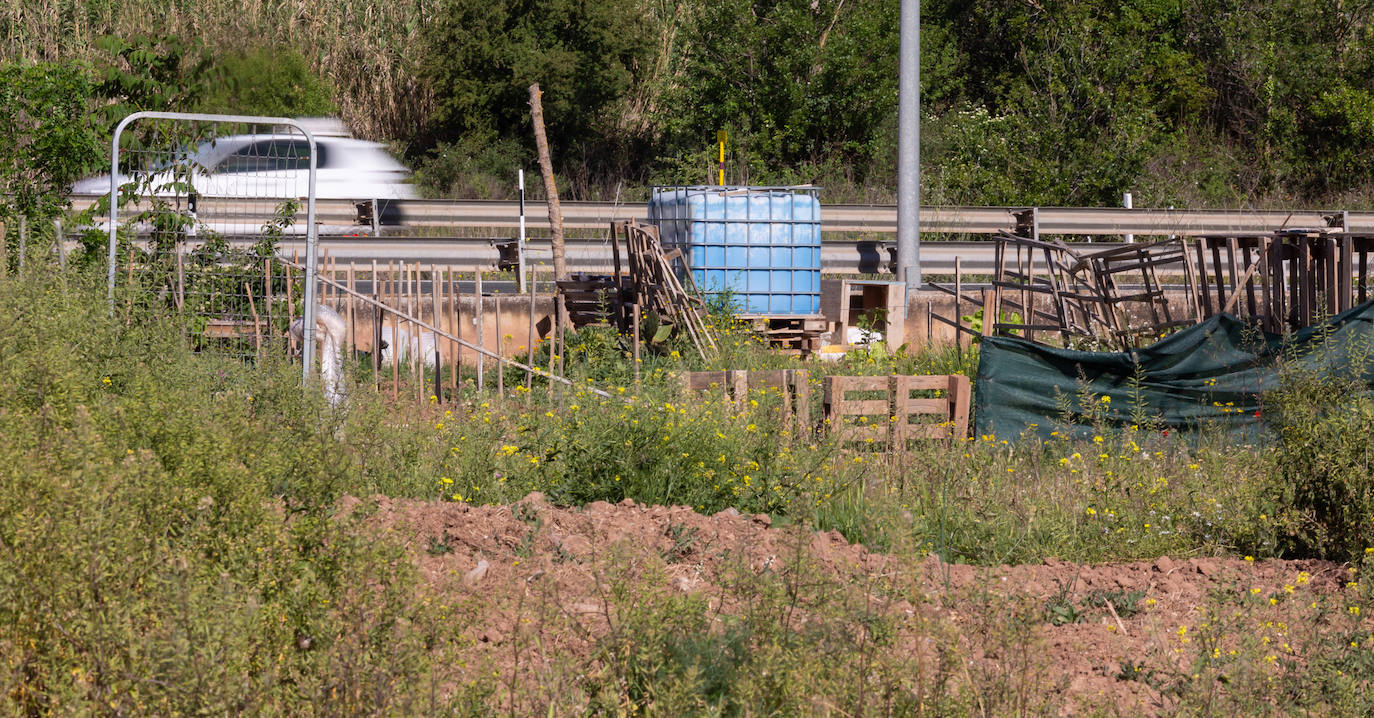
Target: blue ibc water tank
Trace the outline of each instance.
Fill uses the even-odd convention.
[[[696,284],[708,298],[729,292],[739,314],[771,316],[803,316],[819,314],[821,262],[820,207],[816,188],[789,188],[655,187],[649,206],[649,221],[657,225],[664,245],[683,250]]]

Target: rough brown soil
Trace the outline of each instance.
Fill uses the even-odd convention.
[[[1184,671],[1195,647],[1181,645],[1180,626],[1196,632],[1211,597],[1219,593],[1273,595],[1298,582],[1307,594],[1339,598],[1349,577],[1345,566],[1323,561],[1251,561],[1217,558],[1170,559],[1106,565],[1081,565],[1050,559],[1039,565],[984,567],[943,564],[933,557],[905,558],[880,554],[847,542],[838,532],[811,533],[771,527],[767,516],[742,515],[731,510],[707,517],[686,508],[596,502],[579,509],[554,508],[535,493],[511,507],[485,506],[373,498],[347,500],[345,508],[368,505],[372,525],[412,546],[432,601],[465,617],[466,661],[485,670],[525,672],[586,661],[614,618],[608,603],[608,570],[630,569],[653,590],[701,593],[728,612],[730,597],[720,586],[726,570],[768,571],[793,558],[804,542],[804,556],[823,572],[852,586],[872,585],[874,576],[905,575],[901,595],[886,594],[875,602],[896,618],[904,635],[895,650],[922,651],[916,632],[928,630],[932,618],[951,628],[973,676],[1013,670],[1030,674],[1059,714],[1106,711],[1133,715],[1169,712],[1172,700],[1144,680],[1121,680],[1122,665],[1150,665]],[[1119,617],[1111,609],[1088,612],[1082,621],[1060,625],[1038,618],[1032,655],[1014,658],[992,624],[1030,606],[1030,617],[1058,596],[1081,606],[1089,593],[1145,591],[1138,614]],[[540,639],[512,649],[512,636],[536,629]]]

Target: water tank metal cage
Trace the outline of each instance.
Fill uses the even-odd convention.
[[[666,247],[681,250],[689,263],[694,280],[709,300],[728,293],[738,315],[777,318],[815,316],[820,310],[821,246],[821,217],[817,186],[791,187],[680,186],[654,186],[648,209],[649,222],[656,226]]]

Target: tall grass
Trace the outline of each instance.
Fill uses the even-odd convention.
[[[97,37],[108,34],[126,36],[167,34],[201,42],[213,53],[245,51],[255,43],[270,42],[294,47],[333,86],[343,119],[361,136],[378,139],[404,137],[414,132],[433,107],[433,99],[417,80],[409,64],[415,58],[426,16],[435,5],[413,0],[405,2],[289,2],[285,0],[28,0],[0,6],[0,41],[6,60],[95,59]]]
[[[415,711],[428,670],[424,644],[438,630],[414,595],[411,564],[399,547],[366,538],[349,522],[331,518],[344,477],[357,471],[349,456],[336,450],[337,420],[316,396],[302,392],[284,359],[256,368],[193,354],[183,346],[178,326],[156,315],[136,315],[128,324],[107,314],[97,280],[37,270],[20,279],[0,280],[0,306],[8,319],[0,328],[0,564],[0,680],[11,688],[9,708],[20,713],[296,713],[299,706],[327,703],[347,712]]]
[[[742,409],[711,396],[683,396],[669,374],[697,364],[670,355],[657,356],[637,389],[623,367],[599,369],[612,398],[577,390],[504,402],[485,396],[460,406],[390,404],[360,385],[340,411],[299,386],[295,366],[275,353],[254,366],[188,350],[172,317],[145,308],[109,317],[99,278],[36,269],[0,287],[0,517],[0,681],[5,709],[18,713],[480,713],[503,706],[519,714],[548,714],[540,696],[558,696],[559,713],[662,711],[725,714],[946,714],[1032,712],[1054,699],[1049,668],[1033,660],[1043,606],[1002,603],[985,595],[960,599],[966,622],[893,614],[890,604],[934,601],[897,578],[934,552],[973,564],[1026,563],[1048,558],[1100,561],[1191,555],[1283,556],[1297,504],[1282,490],[1298,471],[1331,457],[1363,457],[1368,437],[1349,435],[1341,446],[1286,447],[1270,452],[1184,441],[1141,429],[1077,440],[985,437],[922,448],[899,457],[843,450],[822,434],[798,434],[775,418],[776,396],[759,393]],[[663,565],[634,559],[592,567],[607,598],[607,633],[588,637],[589,652],[538,672],[494,677],[463,665],[469,645],[461,632],[480,612],[439,615],[411,560],[423,547],[398,545],[366,528],[367,507],[341,518],[339,497],[377,493],[452,502],[507,504],[532,490],[566,505],[622,500],[769,514],[792,533],[792,549],[769,571],[726,565],[719,579],[719,597],[664,593]],[[1199,643],[1178,646],[1194,669],[1178,670],[1177,653],[1154,659],[1140,675],[1189,706],[1248,705],[1255,685],[1261,706],[1296,706],[1305,688],[1322,691],[1321,705],[1361,706],[1371,640],[1357,610],[1374,610],[1363,597],[1324,603],[1321,596],[1260,595],[1243,586],[1206,609],[1226,620],[1189,627]],[[814,565],[806,554],[811,528],[832,529],[887,552],[899,570],[860,586]],[[1311,606],[1311,641],[1298,645],[1276,690],[1269,644],[1243,641],[1284,600]],[[867,355],[838,370],[875,372],[957,365],[957,357]],[[585,376],[604,362],[624,362],[617,350],[591,335],[569,339],[570,364]],[[969,641],[1029,660],[969,665]],[[1366,527],[1343,535],[1339,549],[1369,544]],[[1355,462],[1342,459],[1339,476],[1358,489]],[[555,622],[565,609],[550,596],[547,618]],[[764,357],[742,344],[737,361]],[[1222,675],[1238,688],[1217,695]],[[539,638],[517,626],[515,641]]]

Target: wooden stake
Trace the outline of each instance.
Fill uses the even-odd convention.
[[[393,400],[398,399],[399,391],[399,355],[403,344],[399,335],[399,319],[394,311],[389,313],[391,322],[390,347],[392,358],[392,377],[393,381],[392,392]],[[390,298],[387,303],[393,308],[398,305],[399,289],[397,282],[397,275],[393,262],[388,262],[388,281]]]
[[[563,376],[565,367],[566,339],[566,332],[567,326],[570,322],[570,318],[565,307],[562,303],[560,296],[558,307],[560,319],[558,323],[557,358],[557,370],[556,375]],[[558,392],[560,409],[562,405],[563,392]]]
[[[799,369],[789,371],[793,390],[795,397],[795,414],[797,435],[804,438],[809,437],[811,432],[811,393],[809,385],[809,370]]]
[[[430,275],[431,279],[431,291],[433,322],[436,327],[442,328],[440,275],[436,265],[431,265]],[[442,365],[439,338],[436,334],[434,340],[434,363],[433,372],[434,396],[436,400],[441,400],[443,395],[442,378]]]
[[[458,270],[450,270],[449,279],[451,283],[449,294],[452,312],[453,329],[452,334],[456,337],[461,337],[462,328],[461,301],[461,295],[457,278]],[[454,355],[451,365],[451,378],[455,402],[461,405],[461,393],[460,389],[462,345],[454,340],[452,347]]]
[[[537,275],[531,267],[528,289],[528,336],[527,341],[528,363],[532,365],[535,345],[535,320]],[[533,372],[526,372],[527,403],[532,403],[532,388]]]
[[[484,331],[485,317],[482,284],[482,273],[479,269],[476,273],[475,290],[475,318],[477,334],[477,345],[485,350]],[[485,354],[478,353],[477,384],[479,391],[483,391],[485,386]]]
[[[355,366],[357,361],[355,304],[350,294],[342,301],[346,301],[347,325],[346,340],[349,346],[349,354],[350,360]],[[347,268],[346,281],[349,292],[356,292],[355,275],[355,268],[354,263],[350,261]]]
[[[990,289],[983,289],[982,293],[983,313],[982,336],[987,337],[992,335],[996,317],[996,309],[994,305],[994,292]]]
[[[961,257],[955,256],[955,299],[954,308],[956,351],[957,355],[962,359],[963,343],[963,324],[961,308],[962,296],[962,278]]]
[[[634,382],[637,388],[640,384],[641,344],[640,310],[638,304],[632,304],[630,308],[632,313],[631,319],[632,333],[632,350]]]
[[[424,363],[422,353],[421,328],[417,325],[410,323],[413,330],[414,344],[413,358],[411,364],[417,400],[424,405],[424,394],[426,390],[424,378]],[[415,263],[411,272],[411,295],[412,299],[409,314],[418,317],[422,316],[421,269],[419,263]]]
[[[543,116],[540,85],[536,83],[529,87],[531,117],[536,143],[537,154],[544,186],[551,228],[551,241],[554,270],[557,279],[566,279],[568,275],[565,256],[563,223],[560,204],[547,141]]]
[[[286,282],[288,321],[288,343],[289,353],[293,356],[297,353],[297,348],[294,335],[289,331],[290,325],[294,323],[294,290],[291,265],[285,265],[284,267]]]
[[[557,339],[561,317],[558,312],[554,312],[551,317],[553,324],[548,340],[549,352],[549,367],[548,372],[550,376],[556,375]],[[548,390],[548,399],[551,404],[554,397],[554,388],[555,382],[550,379]]]
[[[378,306],[374,304],[373,309],[372,335],[373,340],[371,354],[372,376],[374,384],[374,391],[379,390],[380,384],[380,374],[382,366],[381,359],[383,336],[383,314]],[[371,263],[370,285],[373,302],[379,302],[379,288],[380,276],[375,258]]]
[[[1210,293],[1210,287],[1211,279],[1207,271],[1205,240],[1200,237],[1196,242],[1196,250],[1199,280],[1198,284],[1199,290],[1199,300],[1203,318],[1210,317],[1214,313]],[[1218,302],[1224,301],[1219,297]]]
[[[494,297],[495,311],[494,316],[497,345],[496,352],[498,356],[504,357],[503,347],[504,347],[501,318],[501,303],[499,295]],[[504,362],[498,361],[496,365],[498,397],[504,399]]]
[[[244,286],[248,299],[253,320],[255,347],[255,353],[258,361],[261,361],[263,357],[262,348],[262,336],[259,318],[250,284],[245,281]]]
[[[263,259],[264,269],[264,292],[266,316],[266,331],[269,341],[274,331],[274,310],[273,305],[274,301],[273,282],[273,277],[270,256]]]

